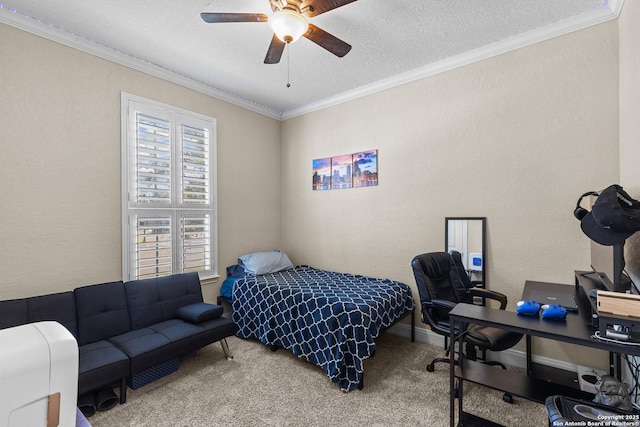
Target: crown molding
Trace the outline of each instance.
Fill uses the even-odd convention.
[[[460,67],[561,36],[605,22],[617,19],[621,11],[624,0],[608,0],[606,7],[597,10],[592,13],[582,15],[537,29],[457,55],[429,65],[345,92],[335,96],[282,112],[281,120],[285,120],[337,105],[357,98],[366,96],[421,79],[432,76]]]
[[[193,90],[260,114],[280,120],[282,113],[266,106],[261,105],[205,83],[196,80],[185,75],[147,61],[127,53],[102,44],[79,35],[46,23],[17,11],[5,8],[0,2],[0,22],[64,45],[127,67]]]
[[[279,120],[285,120],[327,108],[394,87],[428,77],[479,61],[618,18],[625,0],[606,0],[606,6],[591,13],[583,14],[567,20],[515,36],[503,41],[498,42],[386,79],[381,80],[340,94],[285,111],[281,111],[265,106],[194,79],[182,74],[86,38],[79,35],[46,23],[17,11],[9,9],[0,4],[0,22],[67,46],[182,86],[251,111]]]

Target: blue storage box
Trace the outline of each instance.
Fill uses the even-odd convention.
[[[133,390],[153,382],[177,371],[179,367],[179,358],[175,358],[168,361],[143,370],[131,375],[128,379],[128,386]]]

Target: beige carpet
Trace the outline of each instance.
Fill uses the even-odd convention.
[[[378,338],[376,356],[365,361],[365,389],[344,393],[317,367],[283,349],[274,352],[256,341],[233,337],[227,340],[235,359],[226,361],[219,343],[213,344],[182,360],[179,371],[144,387],[128,391],[126,403],[105,412],[98,412],[88,419],[93,427],[138,426],[362,426],[449,426],[449,367],[443,363],[432,373],[426,372],[425,365],[432,359],[443,354],[442,348],[423,343],[411,343],[408,339],[389,333]],[[507,426],[528,427],[548,426],[546,411],[542,405],[518,399],[512,404],[504,403],[500,392],[465,382],[464,409]]]

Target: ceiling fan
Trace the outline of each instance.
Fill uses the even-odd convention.
[[[274,33],[264,61],[265,64],[275,64],[279,62],[286,45],[294,42],[301,37],[305,37],[338,57],[344,57],[350,50],[352,46],[309,22],[308,19],[353,2],[357,0],[268,0],[274,13],[270,16],[260,13],[201,13],[201,18],[208,23],[259,22],[267,22]]]

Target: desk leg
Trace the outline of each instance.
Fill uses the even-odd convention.
[[[532,376],[532,363],[531,338],[530,334],[525,336],[526,340],[526,370],[527,376]]]
[[[451,323],[449,355],[450,357],[450,427],[455,427],[455,391],[456,387],[455,380],[455,324],[457,323],[453,319]]]
[[[622,363],[620,354],[615,354],[609,351],[609,375],[614,376],[621,381],[622,375]]]

